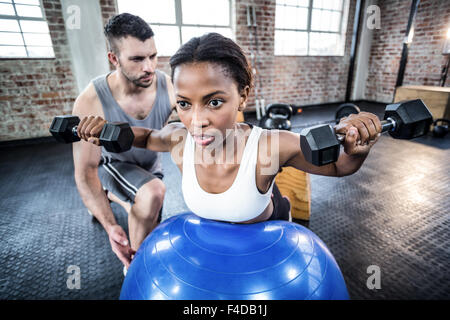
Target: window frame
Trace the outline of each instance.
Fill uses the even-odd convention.
[[[19,47],[25,47],[26,56],[18,56],[14,57],[0,56],[0,60],[52,60],[56,59],[56,55],[53,53],[53,57],[48,56],[37,57],[29,56],[28,46],[25,41],[24,33],[20,24],[20,20],[45,22],[49,30],[49,34],[51,41],[52,41],[50,30],[43,5],[43,1],[39,0],[39,7],[42,14],[42,18],[36,17],[27,17],[19,16],[17,12],[16,5],[15,1],[7,2],[0,0],[0,3],[11,4],[13,7],[15,15],[4,15],[0,14],[0,19],[5,20],[13,20],[17,21],[19,28],[20,32],[8,31],[0,31],[6,33],[20,33],[24,45],[10,45],[0,44],[0,47],[8,46]],[[23,4],[19,3],[19,5],[30,6],[34,7],[37,5],[27,4]],[[38,32],[25,32],[32,34],[42,34],[44,33]],[[50,47],[48,46],[32,45],[34,46],[29,47]],[[54,53],[54,47],[52,42],[51,47]]]
[[[306,32],[308,37],[307,46],[307,54],[276,54],[274,46],[274,55],[282,57],[289,56],[309,57],[318,56],[343,56],[343,54],[332,54],[322,55],[310,54],[310,33],[316,33],[335,34],[340,35],[344,34],[343,29],[344,18],[345,12],[343,11],[347,8],[346,2],[349,0],[342,0],[341,6],[341,10],[340,10],[313,8],[313,0],[309,0],[308,7],[304,6],[293,5],[285,4],[275,4],[275,11],[277,8],[277,6],[291,7],[298,8],[307,8],[308,10],[307,26],[306,29],[284,28],[276,28],[276,12],[275,15],[275,24],[274,31],[285,31],[302,32]],[[312,15],[313,9],[325,10],[328,11],[339,12],[341,13],[341,17],[338,31],[325,31],[313,30],[311,29],[312,19]]]
[[[183,23],[182,0],[169,0],[174,1],[175,13],[175,23],[158,23],[146,21],[151,27],[156,26],[156,27],[163,26],[161,27],[167,26],[176,27],[178,28],[179,40],[180,41],[179,46],[180,46],[187,41],[183,42],[182,27],[194,27],[217,28],[230,29],[232,37],[234,39],[235,35],[233,24],[233,14],[232,16],[233,8],[233,0],[228,0],[229,20],[229,25],[218,25],[196,24],[187,24]],[[118,11],[118,0],[115,0],[116,4],[117,12],[122,13]],[[159,57],[170,57],[170,55],[162,55],[158,54]],[[123,0],[121,1],[127,1]]]

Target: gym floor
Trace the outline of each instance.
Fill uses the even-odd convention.
[[[343,273],[352,299],[450,299],[450,275],[448,271],[450,259],[450,134],[445,138],[434,138],[430,135],[413,141],[395,140],[387,135],[381,137],[363,166],[356,174],[342,178],[311,176],[312,211],[309,228],[323,240],[336,259]],[[37,144],[3,144],[0,148],[0,232],[2,239],[0,250],[0,299],[118,299],[123,278],[122,265],[111,250],[107,236],[100,224],[89,216],[79,196],[74,182],[71,146],[44,140]],[[163,220],[187,210],[180,191],[180,174],[167,153],[162,155],[167,190],[163,212]],[[293,131],[297,132],[303,127],[332,119],[337,105],[309,108],[293,118]],[[67,289],[68,269],[72,265],[80,267],[81,289]],[[371,274],[366,269],[374,265],[381,269],[381,289],[368,289],[366,283]],[[127,230],[126,212],[116,204],[111,204],[119,224]],[[360,108],[381,115],[385,105],[362,102]],[[247,121],[257,123],[250,115]]]

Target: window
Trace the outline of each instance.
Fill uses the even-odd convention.
[[[54,53],[47,23],[44,17],[43,11],[39,0],[0,0],[0,58],[54,58]]]
[[[275,55],[308,55],[312,56],[329,55],[338,56],[344,54],[345,42],[345,35],[347,23],[348,4],[348,0],[277,0],[276,5],[275,28]]]
[[[231,20],[231,0],[123,0],[117,0],[119,13],[127,12],[139,16],[150,24],[155,33],[155,42],[160,56],[169,56],[174,54],[179,47],[193,37],[202,35],[209,32],[216,32],[230,38],[232,37]]]

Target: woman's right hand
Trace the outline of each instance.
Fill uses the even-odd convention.
[[[100,142],[99,138],[103,128],[107,121],[102,118],[103,117],[97,116],[89,116],[83,118],[80,122],[77,127],[77,134],[81,139],[94,144],[100,147]]]

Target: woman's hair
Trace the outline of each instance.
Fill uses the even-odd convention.
[[[239,93],[247,86],[252,87],[253,82],[252,71],[249,63],[242,49],[232,40],[217,33],[209,33],[199,37],[194,37],[182,46],[179,49],[170,59],[171,75],[173,80],[175,68],[183,64],[198,62],[209,62],[217,64],[222,67],[224,72],[235,80],[238,86]]]

